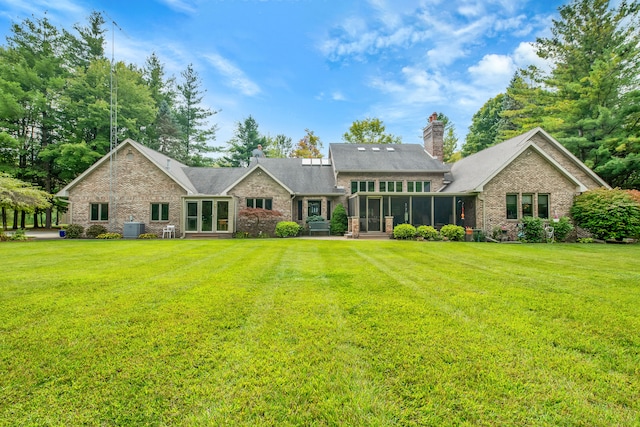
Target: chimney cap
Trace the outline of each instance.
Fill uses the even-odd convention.
[[[438,116],[437,112],[433,112],[431,116],[429,118],[429,123],[434,122],[432,121],[437,121],[437,116]]]

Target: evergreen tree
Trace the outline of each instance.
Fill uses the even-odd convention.
[[[203,97],[206,90],[202,90],[200,77],[189,63],[186,70],[181,73],[182,82],[177,85],[179,99],[176,118],[180,126],[183,139],[183,146],[181,154],[177,159],[189,165],[196,166],[211,163],[204,155],[216,151],[214,147],[208,145],[209,141],[215,140],[216,125],[209,126],[208,119],[218,112],[202,106]]]
[[[615,186],[633,187],[640,184],[637,180],[638,144],[629,141],[636,141],[639,133],[637,104],[640,79],[637,71],[640,67],[640,50],[637,33],[640,4],[635,1],[620,1],[614,9],[608,0],[575,0],[559,8],[560,19],[553,21],[550,38],[537,39],[538,55],[552,62],[552,71],[540,80],[553,96],[553,103],[547,108],[546,115],[560,118],[548,130],[574,154]]]
[[[258,145],[266,146],[268,142],[267,138],[259,134],[258,123],[251,115],[242,122],[238,122],[234,137],[228,142],[227,155],[223,157],[217,162],[219,166],[230,167],[246,167],[250,162],[252,152],[258,148]]]

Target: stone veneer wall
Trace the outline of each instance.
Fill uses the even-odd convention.
[[[182,207],[181,196],[186,194],[185,190],[163,172],[154,164],[136,150],[130,150],[125,146],[118,153],[116,160],[116,214],[114,219],[112,214],[109,222],[95,221],[90,221],[90,203],[110,203],[110,163],[106,161],[68,191],[71,204],[70,221],[74,224],[79,224],[86,228],[91,225],[98,224],[104,225],[109,231],[123,233],[124,222],[128,222],[131,216],[135,222],[145,222],[145,233],[155,233],[161,236],[163,227],[168,224],[176,225],[176,236],[181,235],[181,223]],[[169,221],[163,222],[151,222],[151,203],[169,203]]]
[[[542,135],[536,135],[530,140],[543,150],[557,162],[574,176],[589,189],[601,188],[601,184],[588,174],[581,168],[572,161],[561,151],[556,147],[548,142]]]
[[[549,207],[551,219],[556,213],[559,217],[568,215],[575,195],[579,192],[579,188],[538,153],[532,149],[528,149],[497,175],[484,187],[484,191],[478,202],[477,219],[478,226],[484,228],[485,232],[490,233],[494,227],[504,226],[508,228],[511,238],[515,237],[516,226],[522,217],[520,199],[518,203],[519,219],[506,220],[506,194],[534,194],[534,212],[537,212],[537,194],[549,194]]]
[[[242,180],[228,193],[238,198],[238,213],[247,207],[246,198],[268,198],[272,199],[272,209],[280,212],[283,216],[279,219],[271,219],[269,222],[270,229],[273,222],[273,230],[260,230],[271,235],[274,233],[276,223],[281,220],[285,220],[290,221],[292,217],[292,201],[290,193],[277,182],[262,170],[258,168]],[[237,231],[249,231],[243,229],[251,226],[241,215],[238,215]]]

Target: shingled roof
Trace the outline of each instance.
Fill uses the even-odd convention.
[[[426,152],[423,146],[419,144],[356,144],[341,143],[337,144],[330,144],[330,157],[337,173],[342,172],[380,172],[384,173],[393,172],[445,172],[449,170],[449,166],[434,158]]]
[[[566,171],[553,159],[533,142],[532,138],[538,134],[544,138],[551,144],[557,147],[571,161],[604,186],[608,186],[605,182],[576,158],[558,142],[541,128],[537,127],[523,134],[500,143],[457,161],[451,168],[452,182],[441,191],[451,193],[482,192],[484,186],[504,168],[527,149],[531,147],[536,150],[573,180],[577,179]]]
[[[185,173],[200,194],[221,194],[235,184],[251,173],[257,168],[261,168],[282,184],[289,190],[299,195],[320,195],[341,194],[345,191],[335,189],[333,171],[330,165],[319,165],[303,164],[303,159],[281,158],[254,158],[249,166],[245,168],[184,168]]]

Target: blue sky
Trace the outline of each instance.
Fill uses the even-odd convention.
[[[116,59],[142,66],[149,55],[154,51],[163,63],[168,74],[178,77],[190,62],[201,77],[207,107],[221,111],[211,119],[220,126],[213,145],[224,146],[233,135],[237,123],[252,115],[258,123],[260,132],[267,135],[285,134],[297,142],[308,128],[321,138],[325,154],[329,143],[339,142],[353,121],[375,116],[384,122],[387,132],[400,136],[405,143],[421,142],[422,130],[431,112],[443,112],[453,121],[461,145],[464,141],[473,115],[490,98],[504,91],[517,68],[539,63],[531,44],[537,37],[548,36],[552,18],[558,18],[557,9],[565,1],[485,0],[222,0],[0,0],[0,32],[4,43],[12,22],[19,22],[26,18],[47,16],[57,26],[71,29],[74,23],[84,24],[92,9],[103,12],[109,23],[107,53],[111,55],[113,45]]]

